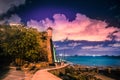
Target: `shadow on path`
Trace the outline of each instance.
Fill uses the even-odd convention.
[[[9,70],[8,66],[0,66],[0,80],[2,80],[6,75],[9,71]]]

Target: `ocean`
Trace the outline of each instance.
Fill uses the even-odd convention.
[[[78,64],[88,66],[107,66],[116,67],[120,67],[120,56],[67,56],[63,58],[65,59],[65,60],[69,62],[74,64]]]

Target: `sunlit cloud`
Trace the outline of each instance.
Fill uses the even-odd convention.
[[[64,38],[68,37],[68,39],[73,40],[83,40],[96,41],[100,41],[109,40],[111,39],[107,36],[110,34],[114,32],[115,31],[119,31],[113,35],[117,36],[116,39],[116,40],[120,40],[120,36],[119,34],[120,32],[118,28],[116,28],[113,26],[108,27],[108,24],[105,22],[100,20],[92,19],[88,17],[85,15],[78,13],[77,12],[75,19],[71,21],[69,21],[69,19],[63,14],[54,14],[53,16],[53,20],[52,20],[48,18],[47,18],[44,20],[39,21],[33,20],[28,21],[27,24],[29,27],[33,27],[38,29],[39,31],[43,31],[47,29],[47,27],[51,26],[53,29],[53,39],[54,41],[66,39]]]

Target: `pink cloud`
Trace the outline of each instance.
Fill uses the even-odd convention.
[[[88,17],[85,15],[78,13],[77,12],[75,19],[76,20],[71,21],[70,22],[68,18],[67,20],[67,17],[63,14],[55,14],[53,17],[54,20],[53,21],[48,18],[47,18],[44,20],[38,21],[32,20],[27,22],[27,24],[28,26],[37,28],[40,32],[41,31],[48,29],[46,28],[50,26],[53,28],[53,39],[54,41],[58,40],[62,40],[66,38],[67,37],[72,40],[82,40],[97,41],[109,40],[109,38],[107,36],[111,33],[112,33],[117,30],[117,31],[120,29],[110,26],[112,27],[105,28],[109,25],[106,22],[99,20],[92,19]],[[114,34],[117,36],[117,40],[120,40],[120,31]]]

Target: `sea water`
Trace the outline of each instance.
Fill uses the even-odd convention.
[[[74,63],[72,64],[77,64],[89,66],[109,66],[120,67],[120,56],[66,56],[64,59],[69,62]]]

